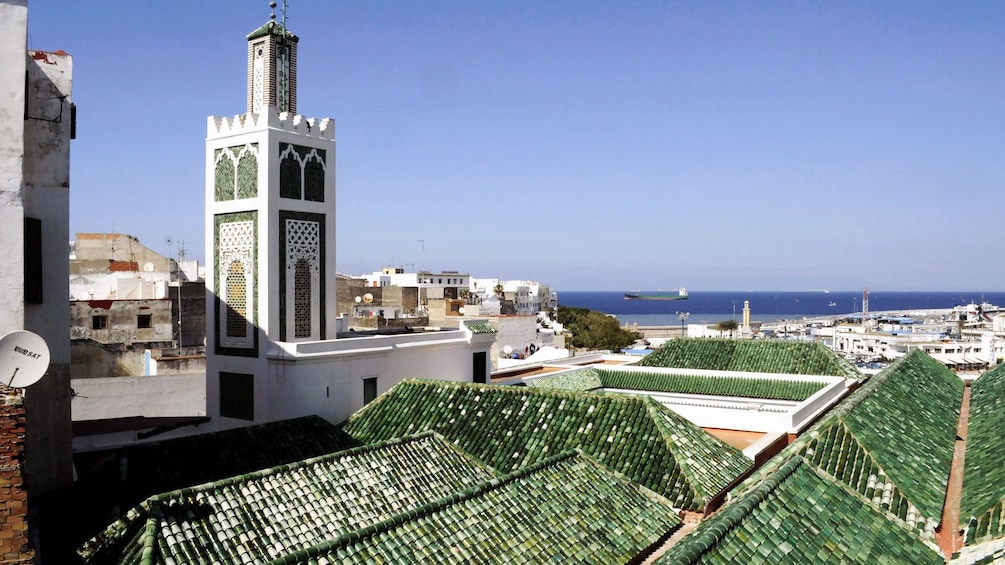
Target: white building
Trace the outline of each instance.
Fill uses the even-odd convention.
[[[405,377],[434,378],[458,381],[487,381],[494,332],[468,328],[431,332],[403,329],[390,335],[366,332],[344,333],[335,312],[335,153],[334,120],[309,118],[296,114],[296,55],[299,38],[274,19],[248,35],[248,67],[247,113],[230,118],[209,117],[206,146],[207,358],[206,392],[207,414],[222,428],[316,414],[336,423]]]
[[[26,0],[0,1],[0,181],[0,300],[0,337],[16,330],[28,330],[42,337],[48,346],[50,362],[46,375],[23,391],[26,425],[24,432],[25,459],[24,467],[29,497],[67,486],[72,482],[70,399],[70,341],[67,328],[69,318],[66,249],[69,227],[70,143],[75,131],[75,109],[71,100],[72,58],[64,52],[26,51],[28,10]],[[5,461],[3,465],[17,468],[19,461]]]

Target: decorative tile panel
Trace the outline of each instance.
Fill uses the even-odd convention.
[[[280,196],[284,198],[322,202],[324,201],[324,193],[326,150],[285,143],[280,145],[279,149],[280,171]]]
[[[258,143],[252,143],[215,150],[214,156],[215,180],[215,201],[223,201],[256,197],[258,192]]]
[[[216,292],[219,299],[219,306],[217,332],[220,346],[230,348],[251,349],[254,345],[254,321],[256,309],[256,298],[254,263],[255,265],[256,221],[248,220],[227,222],[220,220],[217,227]]]

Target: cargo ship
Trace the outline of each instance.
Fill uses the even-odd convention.
[[[685,300],[689,297],[686,288],[677,289],[652,291],[636,291],[624,293],[624,300]]]

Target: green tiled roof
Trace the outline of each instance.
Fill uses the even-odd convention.
[[[489,322],[479,321],[472,321],[470,322],[465,322],[465,326],[473,333],[477,334],[486,333],[497,333],[496,328],[492,326]]]
[[[295,42],[300,39],[294,34],[275,21],[270,21],[249,34],[246,39],[250,40],[268,35],[284,35],[289,39]]]
[[[872,378],[864,388],[872,392],[839,417],[858,443],[885,472],[888,478],[910,503],[917,507],[923,517],[939,522],[946,491],[955,442],[964,385],[954,373],[925,353],[915,350]],[[841,466],[847,472],[847,465],[837,460],[834,469],[841,479]]]
[[[827,385],[823,382],[722,376],[676,374],[671,372],[657,373],[645,371],[611,370],[588,368],[572,372],[546,376],[526,381],[527,386],[568,390],[591,390],[599,388],[607,388],[651,392],[740,397],[792,401],[804,401]]]
[[[584,392],[604,387],[601,371],[595,368],[585,368],[527,380],[524,382],[528,387],[535,388]]]
[[[336,453],[150,497],[81,548],[79,553],[87,563],[126,563],[150,554],[157,563],[183,563],[195,561],[210,563],[259,562],[279,557],[385,520],[407,510],[417,508],[494,478],[494,474],[431,433]]]
[[[749,469],[752,463],[738,450],[718,440],[648,397],[632,395],[601,395],[517,387],[467,384],[407,379],[349,418],[343,429],[363,444],[430,430],[439,433],[469,454],[502,473],[514,471],[567,449],[579,449],[609,469],[669,499],[676,507],[694,510],[704,509],[704,503]]]
[[[961,519],[967,526],[967,543],[1005,536],[1005,450],[1003,446],[1002,435],[1005,430],[1005,363],[981,376],[972,384],[961,506]]]
[[[729,371],[838,376],[849,378],[861,378],[861,374],[851,365],[842,359],[834,352],[821,343],[814,342],[766,340],[744,340],[697,338],[676,338],[668,341],[658,349],[636,362],[636,366],[722,370]]]
[[[655,561],[659,565],[701,563],[794,563],[876,564],[881,563],[942,564],[944,560],[935,547],[928,545],[897,521],[873,507],[847,487],[814,469],[799,456],[790,459],[756,487],[720,510]]]
[[[73,514],[72,528],[59,528],[76,545],[96,534],[110,522],[120,517],[122,512],[155,494],[321,455],[359,445],[356,441],[320,417],[310,416],[282,421],[160,441],[134,444],[104,452],[105,463],[92,471],[82,472],[79,480],[53,504]]]
[[[667,500],[610,473],[578,452],[573,451],[548,458],[495,480],[482,484],[420,508],[275,561],[273,563],[340,563],[503,563],[507,564],[582,563],[603,565],[627,562],[658,543],[677,527],[679,520]]]

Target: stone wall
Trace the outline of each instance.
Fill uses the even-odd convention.
[[[0,560],[4,563],[33,563],[35,553],[30,542],[30,535],[28,521],[28,497],[23,470],[26,417],[23,398],[17,389],[8,389],[2,394],[0,408],[0,501],[4,501],[0,506]]]

